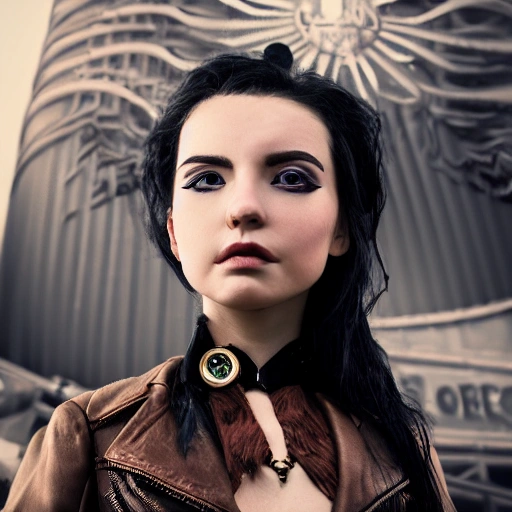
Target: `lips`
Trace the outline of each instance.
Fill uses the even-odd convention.
[[[269,251],[263,247],[255,243],[236,243],[229,246],[220,253],[215,260],[214,263],[219,264],[233,257],[239,256],[250,257],[255,257],[270,263],[274,263],[279,260]]]

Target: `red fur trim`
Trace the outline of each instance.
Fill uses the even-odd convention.
[[[335,446],[331,437],[328,426],[319,408],[313,401],[308,399],[300,386],[289,386],[274,392],[270,397],[278,420],[281,425],[290,455],[297,460],[313,482],[332,502],[335,498],[337,486],[337,462]]]
[[[337,487],[337,463],[335,447],[327,424],[321,411],[312,398],[308,400],[300,386],[289,386],[276,391],[270,396],[277,419],[281,425],[290,456],[300,464],[314,484],[333,502]],[[271,453],[268,443],[252,412],[241,386],[237,385],[230,388],[210,392],[210,402],[224,452],[227,467],[234,494],[240,485],[243,473],[253,475],[258,467],[266,463]]]
[[[252,475],[256,472],[257,468],[264,464],[270,454],[270,448],[262,430],[257,422],[241,387],[237,385],[228,389],[210,392],[210,402],[218,431],[223,448],[227,467],[234,494],[241,484],[241,478],[244,473]]]

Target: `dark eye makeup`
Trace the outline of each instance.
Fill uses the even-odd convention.
[[[321,187],[311,173],[299,168],[285,168],[275,175],[270,184],[280,189],[294,193],[309,193]],[[182,188],[185,189],[192,189],[198,192],[208,192],[217,190],[226,184],[224,178],[217,172],[209,170],[198,174],[192,177]]]
[[[219,189],[221,187],[225,184],[225,182],[221,175],[216,172],[210,171],[206,171],[195,176],[186,183],[182,188],[185,189],[193,189],[199,192],[206,192]]]
[[[306,193],[311,192],[321,187],[309,173],[299,168],[287,168],[278,173],[271,182],[271,185],[275,185],[282,189],[296,193]]]

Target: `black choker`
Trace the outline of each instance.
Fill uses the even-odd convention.
[[[260,389],[269,393],[286,386],[302,384],[309,388],[317,388],[318,382],[313,376],[311,351],[306,349],[306,344],[302,337],[291,342],[286,345],[259,369],[249,356],[242,350],[232,345],[227,345],[216,347],[206,325],[207,319],[203,314],[198,320],[197,328],[190,347],[185,357],[182,368],[182,381],[192,383],[206,391],[212,388],[220,388],[239,383],[245,390],[254,389]]]
[[[224,387],[236,382],[243,386],[245,390],[257,388],[270,393],[282,387],[287,386],[301,384],[305,381],[307,365],[300,337],[286,345],[263,366],[259,369],[249,356],[242,350],[232,345],[210,349],[203,355],[199,367],[200,375],[208,385],[215,388]]]

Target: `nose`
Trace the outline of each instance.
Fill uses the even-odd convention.
[[[235,187],[231,200],[226,212],[226,223],[230,229],[256,229],[262,227],[266,221],[266,215],[263,201],[258,195],[255,185],[247,183],[240,187]]]

